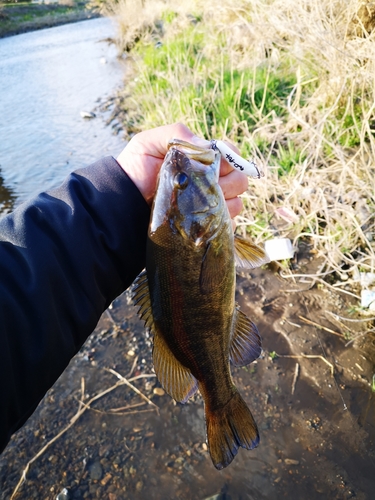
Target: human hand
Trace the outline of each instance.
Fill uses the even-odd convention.
[[[171,138],[177,138],[202,147],[210,148],[210,142],[195,136],[184,124],[176,123],[141,132],[133,137],[118,157],[117,161],[137,187],[145,199],[147,203],[151,205],[155,193],[158,174],[168,149],[168,143]],[[234,168],[223,158],[221,160],[219,184],[223,192],[231,218],[239,215],[242,209],[242,200],[237,197],[247,189],[248,183],[247,176]],[[238,152],[237,148],[227,142],[233,151]]]

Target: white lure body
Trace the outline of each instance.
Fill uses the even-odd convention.
[[[253,161],[248,161],[243,158],[237,154],[231,149],[222,141],[218,140],[211,140],[212,149],[219,151],[229,164],[243,172],[247,175],[254,178],[259,178],[264,176],[264,174],[257,166]]]

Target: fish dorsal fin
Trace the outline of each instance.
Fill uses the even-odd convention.
[[[247,318],[247,317],[239,308],[237,303],[235,312],[233,332],[230,349],[230,360],[234,366],[244,366],[249,364],[253,361],[258,358],[261,352],[261,339],[257,328],[255,324]]]
[[[135,304],[139,306],[138,314],[145,322],[145,326],[149,328],[154,335],[153,360],[155,372],[161,384],[167,393],[178,402],[185,403],[197,391],[198,387],[197,381],[188,369],[181,365],[170,349],[162,336],[157,330],[152,313],[151,302],[146,270],[139,274],[134,283],[133,292],[132,296]]]
[[[194,395],[198,388],[197,380],[186,367],[183,366],[176,358],[160,333],[154,333],[153,360],[155,372],[162,386],[169,395],[178,402],[182,403],[186,403],[190,397]]]
[[[223,276],[222,270],[225,263],[225,255],[221,248],[215,248],[215,246],[212,242],[207,245],[205,254],[202,260],[200,276],[200,289],[203,294],[207,294],[213,291],[222,284]]]
[[[138,313],[139,317],[144,320],[146,327],[150,328],[153,333],[154,331],[154,321],[152,313],[150,296],[146,270],[144,270],[139,274],[135,280],[132,293],[132,297],[135,305],[139,305]]]
[[[237,235],[234,236],[235,258],[235,263],[237,267],[248,269],[253,269],[262,265],[270,261],[268,256],[264,250],[260,247],[249,241]]]

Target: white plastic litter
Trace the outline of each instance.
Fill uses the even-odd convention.
[[[267,240],[265,243],[265,250],[271,261],[275,261],[289,259],[293,258],[295,250],[290,239],[284,238],[274,238],[276,239]]]
[[[81,112],[80,110],[80,116],[85,119],[91,119],[96,117],[95,113],[87,111],[82,110]]]
[[[360,282],[362,287],[367,287],[375,282],[375,273],[367,272],[360,272]]]
[[[371,310],[375,310],[375,291],[373,290],[367,290],[365,289],[361,291],[361,307],[368,308]]]

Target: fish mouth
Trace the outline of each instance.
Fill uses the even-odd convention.
[[[196,160],[204,165],[210,165],[214,162],[215,158],[215,153],[213,149],[198,146],[194,144],[175,138],[174,138],[169,141],[168,146],[168,150],[173,149],[180,152],[185,155],[190,159]]]
[[[204,208],[200,208],[202,209],[192,211],[191,214],[195,214],[193,215],[200,214],[205,214],[211,210],[212,209],[216,208],[218,205],[218,203],[216,202]]]

